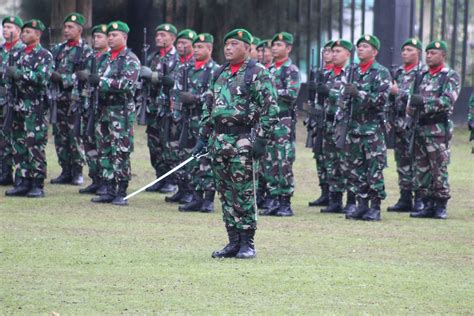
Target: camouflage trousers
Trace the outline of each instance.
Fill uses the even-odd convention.
[[[220,194],[220,199],[222,204],[223,214],[223,219],[227,227],[235,227],[241,230],[252,229],[256,229],[256,214],[254,194],[253,167],[258,170],[258,162],[253,163],[250,153],[245,154],[241,154],[231,158],[223,158],[220,156],[212,156],[212,167],[216,181],[217,190]]]
[[[327,180],[329,187],[329,192],[344,192],[346,188],[346,178],[344,172],[343,164],[345,163],[345,156],[344,152],[337,149],[335,143],[334,134],[326,132],[325,137],[323,144],[323,148],[324,162],[326,168]]]
[[[384,136],[381,134],[363,135],[357,135],[349,134],[346,146],[348,148],[347,153],[347,165],[349,172],[349,189],[355,193],[358,197],[365,198],[376,198],[385,199],[386,195],[384,181],[383,172],[386,162],[386,146]]]
[[[13,158],[16,169],[16,177],[39,179],[45,179],[47,176],[47,166],[45,149],[47,144],[48,136],[48,121],[46,115],[46,110],[42,113],[18,111],[13,111],[12,138]]]
[[[3,126],[3,117],[1,113],[0,114],[0,166],[4,164],[7,165],[12,166],[13,164],[12,150],[11,139],[11,133],[5,133],[2,128]],[[3,109],[4,108],[0,108],[0,113]]]
[[[315,159],[316,165],[316,169],[319,182],[319,185],[322,186],[327,185],[327,168],[325,163],[324,154],[320,153],[314,153],[313,158]]]
[[[415,178],[414,185],[414,191],[422,197],[432,197],[446,199],[450,199],[450,189],[448,181],[448,166],[450,162],[450,150],[449,145],[446,144],[444,137],[422,136],[418,136],[415,140],[414,149],[415,161],[413,170]]]
[[[397,170],[398,178],[398,182],[400,190],[412,191],[413,177],[410,155],[409,150],[410,136],[406,130],[400,129],[396,130],[395,137],[394,152]]]
[[[274,129],[272,138],[267,145],[265,160],[263,168],[263,171],[269,192],[271,196],[292,196],[294,192],[294,185],[293,164],[295,160],[295,143],[292,138],[292,119],[289,117],[281,117]]]
[[[147,125],[146,129],[147,139],[147,144],[149,151],[151,164],[155,171],[156,176],[158,177],[167,172],[167,166],[162,159],[162,155],[163,147],[162,142],[160,136],[160,127],[156,118],[156,114],[147,113]]]
[[[106,113],[100,121],[97,132],[99,137],[98,144],[98,153],[100,161],[100,167],[103,180],[127,181],[131,181],[131,169],[130,156],[134,148],[134,130],[135,112],[126,112],[122,106],[110,106],[105,109]],[[128,117],[128,123],[125,122]]]
[[[162,155],[161,159],[163,160],[168,170],[174,167],[180,163],[180,154],[179,139],[181,132],[181,126],[173,118],[171,114],[166,117],[162,118],[160,126],[160,136],[162,137],[162,141],[164,145],[161,155]]]
[[[69,102],[58,101],[57,106],[57,123],[53,125],[53,131],[55,147],[59,163],[62,168],[67,168],[73,166],[83,166],[85,161],[85,153],[82,138],[75,135],[74,130],[74,114],[69,113]]]

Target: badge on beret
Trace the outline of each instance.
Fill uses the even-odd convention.
[[[193,38],[194,36],[193,32],[190,32],[188,33],[190,38]]]
[[[12,16],[10,16],[10,19],[9,17],[10,22],[14,22],[15,20],[16,19]]]
[[[417,45],[417,40],[416,39],[412,39],[412,43],[413,45]]]
[[[238,31],[238,37],[241,38],[243,37],[243,32],[242,31]]]
[[[112,26],[114,29],[118,29],[118,24],[117,23],[113,23]]]
[[[365,35],[365,37],[364,37],[366,41],[370,41],[370,36],[369,35]]]
[[[74,15],[72,15],[71,18],[72,21],[76,21],[77,17]]]
[[[164,28],[166,31],[169,31],[170,28],[169,25],[165,25]]]
[[[440,48],[440,46],[441,46],[439,42],[435,42],[435,46],[436,48]]]
[[[205,36],[201,34],[199,37],[200,40],[203,41],[205,40]]]
[[[106,25],[102,25],[101,30],[103,31],[101,32],[106,32],[107,28]]]
[[[278,36],[279,41],[280,40],[283,40],[283,34],[280,33]]]
[[[37,27],[37,23],[34,19],[32,22],[32,27]]]

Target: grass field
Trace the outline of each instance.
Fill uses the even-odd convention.
[[[405,214],[391,214],[384,210],[398,198],[393,152],[389,151],[389,167],[385,172],[388,197],[383,203],[382,221],[375,223],[347,221],[340,215],[321,214],[318,208],[307,208],[307,202],[315,198],[318,189],[312,156],[303,146],[304,131],[300,125],[295,169],[297,186],[293,202],[296,215],[291,218],[260,218],[256,238],[257,258],[249,261],[211,259],[210,252],[225,245],[226,239],[218,201],[216,214],[178,213],[177,206],[164,203],[164,195],[144,193],[131,200],[129,207],[115,207],[90,203],[90,197],[77,194],[78,187],[47,185],[45,199],[4,198],[5,187],[0,189],[0,314],[153,314],[158,313],[233,314],[474,314],[474,189],[473,178],[474,162],[466,130],[456,129],[454,138],[450,176],[453,198],[449,201],[448,221],[411,219]],[[130,192],[153,180],[143,129],[138,127],[133,162],[133,179]],[[49,178],[57,176],[59,172],[53,145],[51,140],[48,146]]]

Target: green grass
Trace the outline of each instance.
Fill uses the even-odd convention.
[[[455,130],[450,176],[453,198],[449,201],[448,221],[410,219],[407,214],[390,214],[384,211],[381,223],[349,222],[340,215],[320,214],[318,208],[308,208],[306,204],[318,194],[318,188],[311,151],[303,148],[304,131],[300,125],[295,171],[297,185],[294,206],[297,214],[292,218],[260,218],[256,239],[258,258],[248,261],[211,259],[210,252],[225,245],[226,237],[219,210],[213,214],[184,214],[177,211],[177,206],[164,203],[162,195],[143,193],[130,201],[130,206],[122,208],[89,203],[90,196],[77,195],[77,186],[46,186],[47,199],[4,198],[4,188],[0,189],[0,314],[137,314],[168,313],[219,314],[289,314],[472,314],[474,310],[474,239],[473,207],[474,201],[474,187],[472,177],[474,166],[466,130]],[[138,128],[136,150],[132,158],[134,175],[130,192],[153,180],[153,173],[149,163],[143,128]],[[393,152],[389,151],[389,167],[385,172],[388,197],[382,205],[384,209],[398,198]],[[51,140],[48,146],[49,178],[56,176],[60,172]]]

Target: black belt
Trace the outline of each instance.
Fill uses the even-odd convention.
[[[248,134],[250,133],[252,128],[249,126],[241,126],[237,125],[229,126],[221,124],[216,124],[215,129],[215,133],[220,134],[229,134],[233,135]]]
[[[419,120],[419,124],[420,126],[431,125],[442,123],[445,123],[447,118],[446,114],[442,113],[443,114],[439,114],[421,117]]]

